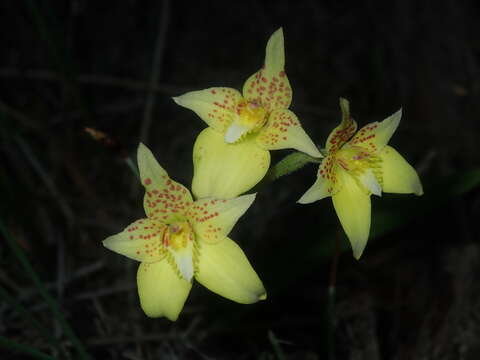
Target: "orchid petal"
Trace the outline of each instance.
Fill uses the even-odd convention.
[[[289,110],[281,109],[277,109],[271,113],[266,125],[260,132],[257,138],[257,143],[265,149],[268,150],[272,150],[292,148],[308,154],[313,157],[323,157],[313,142],[305,132],[295,114]]]
[[[270,163],[270,156],[269,152],[258,147],[253,137],[248,136],[240,142],[235,144],[226,144],[222,135],[208,128],[200,133],[195,143],[193,151],[194,173],[192,185],[192,190],[196,198],[200,198],[211,197],[219,199],[227,199],[235,197],[245,192],[250,189],[262,179],[268,170]]]
[[[384,192],[395,193],[413,193],[417,195],[423,195],[423,190],[421,182],[415,169],[393,148],[387,145],[382,150],[379,155],[382,160],[383,190]]]
[[[173,99],[177,104],[193,111],[204,121],[215,130],[221,133],[225,133],[225,131],[236,115],[236,108],[238,104],[242,99],[240,92],[234,89],[225,87],[214,87],[203,90],[189,92]]]
[[[381,122],[375,122],[368,124],[360,129],[349,142],[350,145],[357,145],[362,147],[372,153],[376,153],[382,150],[384,146],[388,143],[391,137],[397,128],[399,124],[402,115],[402,111],[401,109]]]
[[[137,272],[137,280],[138,292],[141,306],[146,315],[150,317],[160,317],[164,316],[172,321],[176,320],[183,307],[192,286],[191,282],[181,279],[167,261],[159,261],[154,263],[141,263]]]
[[[358,178],[361,184],[370,192],[375,195],[380,196],[382,192],[382,188],[377,179],[372,169],[367,169],[367,170],[362,173],[363,174],[358,175]]]
[[[248,126],[234,122],[233,122],[226,130],[224,139],[226,143],[234,143],[251,130],[252,129]]]
[[[195,201],[188,214],[197,236],[203,241],[207,243],[216,243],[222,240],[228,235],[235,224],[238,220],[250,206],[253,202],[255,198],[255,194],[250,194],[227,200],[222,198],[222,200],[210,198],[205,198]]]
[[[337,174],[340,177],[343,184],[341,190],[332,196],[334,207],[344,230],[350,241],[353,251],[353,255],[358,260],[362,254],[367,242],[369,234],[371,218],[371,203],[370,196],[359,186],[354,178],[342,169],[338,169]]]
[[[249,262],[244,253],[236,243],[229,238],[225,238],[224,240],[216,244],[202,244],[199,250],[198,269],[196,276],[197,281],[210,290],[228,299],[244,304],[250,304],[266,298],[266,292],[261,281]]]
[[[263,68],[251,76],[245,83],[243,89],[243,96],[247,101],[261,104],[265,108],[269,111],[276,109],[287,109],[290,105],[292,98],[292,92],[290,84],[284,70],[285,63],[283,30],[280,28],[271,36],[267,44],[265,60]]]
[[[162,245],[161,241],[163,233],[165,230],[165,225],[148,219],[139,219],[128,226],[122,232],[107,238],[103,241],[103,245],[110,250],[125,256],[134,260],[145,262],[155,262],[160,260],[165,256],[162,250]]]
[[[142,183],[146,190],[144,198],[144,206],[147,216],[153,220],[161,221],[166,223],[170,223],[181,218],[193,201],[189,190],[182,185],[170,179],[167,173],[159,164],[149,149],[145,145],[140,144],[138,150],[138,164]]]
[[[342,112],[342,121],[329,135],[326,142],[326,152],[332,153],[338,151],[341,147],[344,144],[352,137],[355,132],[357,128],[356,122],[352,119],[350,115],[349,104],[348,100],[340,98],[340,105]]]
[[[329,186],[330,186],[330,182],[324,178],[320,176],[318,176],[315,182],[302,196],[297,202],[302,204],[306,204],[314,202],[320,200],[332,195],[328,190]]]

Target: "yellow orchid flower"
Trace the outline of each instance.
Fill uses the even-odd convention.
[[[196,141],[193,154],[194,164],[194,176],[192,186],[193,194],[197,197],[213,196],[223,198],[234,197],[250,189],[264,177],[270,165],[270,157],[269,150],[292,148],[306,153],[314,157],[321,157],[321,153],[305,132],[295,114],[288,109],[292,99],[292,90],[284,69],[285,60],[283,31],[280,27],[270,38],[267,44],[264,67],[248,78],[243,87],[243,94],[233,88],[215,87],[199,91],[195,91],[173,98],[176,103],[193,111],[210,126],[201,132]]]
[[[399,125],[402,113],[401,109],[381,122],[373,122],[363,127],[357,132],[357,123],[350,117],[348,100],[340,99],[340,104],[343,116],[340,125],[333,130],[327,139],[326,148],[327,155],[323,160],[318,172],[316,181],[310,189],[297,201],[303,204],[313,202],[331,196],[335,210],[350,241],[355,259],[359,259],[366,245],[369,235],[371,215],[371,208],[370,195],[374,194],[380,197],[382,192],[393,193],[413,193],[417,195],[422,195],[423,191],[421,183],[415,170],[393,147],[386,145]]]
[[[109,237],[103,241],[104,246],[113,251],[141,262],[137,274],[137,283],[141,307],[147,316],[152,317],[164,316],[175,322],[183,307],[192,285],[192,277],[213,292],[238,303],[249,304],[266,298],[266,293],[262,283],[241,249],[227,236],[241,215],[247,210],[254,200],[255,195],[247,195],[228,200],[206,198],[193,201],[191,194],[184,186],[170,179],[167,173],[158,163],[149,149],[141,143],[138,149],[138,164],[142,183],[146,190],[144,200],[145,218],[135,221],[120,233]]]

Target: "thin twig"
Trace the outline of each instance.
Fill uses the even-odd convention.
[[[154,106],[155,106],[155,94],[153,90],[158,81],[161,71],[168,29],[170,12],[170,0],[163,0],[162,5],[161,14],[153,59],[152,64],[149,90],[146,97],[146,102],[143,122],[140,131],[140,141],[147,142],[149,130],[151,126]]]
[[[63,212],[67,221],[72,224],[74,216],[73,212],[68,204],[61,195],[56,186],[47,172],[42,165],[35,156],[29,145],[20,137],[16,137],[15,139],[25,156],[32,166],[44,183],[47,188],[58,203],[60,208]]]

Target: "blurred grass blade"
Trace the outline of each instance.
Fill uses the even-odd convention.
[[[1,220],[0,221],[0,232],[6,241],[9,247],[28,275],[34,283],[37,289],[51,310],[53,314],[60,324],[66,335],[77,350],[82,359],[91,359],[83,345],[68,323],[54,298],[49,294],[44,285],[35,271],[21,248],[18,244],[12,237]]]
[[[75,72],[72,65],[73,63],[68,55],[66,50],[55,41],[53,34],[49,29],[48,24],[41,12],[35,0],[25,0],[27,7],[31,14],[34,22],[42,39],[46,44],[52,59],[57,69],[60,73],[65,86],[70,91],[80,110],[83,116],[87,119],[91,118],[88,107],[86,105],[76,81]],[[50,14],[49,18],[52,22],[55,17],[56,18],[55,14]],[[46,7],[50,12],[53,6],[48,7],[48,1]]]
[[[17,352],[30,355],[32,358],[46,360],[55,360],[55,358],[51,356],[45,354],[29,346],[22,344],[16,342],[7,338],[0,336],[0,347],[7,348]]]
[[[59,352],[62,350],[60,342],[55,338],[51,336],[51,332],[47,329],[35,319],[29,311],[19,302],[9,295],[7,291],[2,287],[0,285],[0,295],[10,306],[16,310],[18,314],[22,316],[26,322],[31,324],[38,332],[39,336],[45,336],[46,340],[54,347],[58,348]]]
[[[473,169],[462,174],[452,183],[451,188],[451,193],[455,195],[460,195],[467,192],[480,185],[480,169]]]
[[[47,188],[50,192],[52,196],[57,202],[60,208],[64,214],[67,220],[70,224],[73,223],[74,214],[67,202],[58,190],[56,186],[51,177],[47,172],[44,167],[37,158],[27,142],[26,142],[18,135],[15,139],[21,150],[24,154],[27,160],[32,166]]]
[[[271,344],[275,353],[277,360],[285,360],[286,358],[281,348],[279,340],[276,337],[272,331],[269,331],[268,333],[268,337]]]
[[[125,157],[125,161],[127,165],[130,169],[136,176],[140,181],[140,177],[139,172],[137,167],[134,163],[131,157],[127,157],[126,159]]]

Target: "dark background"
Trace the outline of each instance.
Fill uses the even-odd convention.
[[[1,1],[0,6],[0,219],[24,253],[93,358],[120,359],[480,359],[480,255],[478,223],[480,211],[478,138],[480,127],[480,7],[476,1],[253,1],[129,1],[107,2],[80,0],[58,1]],[[125,156],[134,154],[140,140],[147,144],[171,177],[188,186],[192,176],[191,151],[196,135],[206,126],[195,114],[174,104],[170,97],[212,86],[242,87],[244,81],[262,65],[267,38],[282,25],[285,34],[286,68],[293,90],[292,110],[298,115],[306,131],[320,147],[340,118],[338,97],[350,99],[352,113],[359,125],[382,120],[402,106],[404,117],[391,142],[418,171],[424,185],[425,196],[391,195],[373,199],[372,235],[361,261],[355,261],[328,199],[303,207],[295,202],[315,180],[316,166],[310,165],[261,189],[253,206],[238,223],[232,236],[242,247],[267,287],[268,300],[247,306],[227,301],[196,284],[177,323],[146,317],[139,308],[135,283],[136,263],[106,250],[100,242],[143,215],[141,186],[126,165]],[[77,358],[77,352],[5,241],[5,232],[0,239],[0,286],[61,342],[63,350],[53,350],[43,335],[5,299],[0,303],[0,335],[21,344],[26,344],[59,358]],[[344,250],[339,257],[334,311],[327,303],[331,261],[337,239]],[[111,142],[94,141],[83,129],[90,126],[111,136]],[[272,151],[273,164],[291,151]],[[1,348],[8,358],[25,358],[17,352]]]

